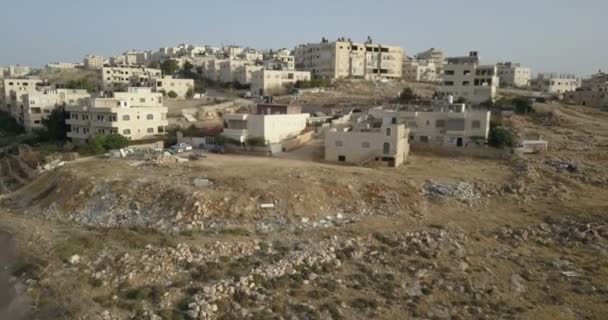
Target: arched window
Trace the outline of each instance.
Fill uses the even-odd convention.
[[[122,120],[126,121],[130,120],[130,116],[128,115],[123,115],[122,118]]]

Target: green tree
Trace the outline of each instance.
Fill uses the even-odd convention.
[[[178,96],[176,92],[171,90],[171,92],[170,90],[167,94],[167,96],[170,98],[176,98]]]
[[[162,73],[166,75],[172,75],[179,69],[179,65],[177,61],[172,59],[168,59],[164,61],[163,61],[160,66]]]
[[[67,133],[70,129],[70,125],[66,124],[66,120],[69,116],[69,113],[66,111],[64,106],[57,106],[49,115],[48,117],[42,119],[41,122],[44,128],[41,138],[45,140],[63,141],[67,139]]]
[[[119,134],[116,133],[112,134],[107,134],[97,135],[92,138],[89,143],[89,150],[93,153],[98,154],[103,153],[109,150],[123,148],[129,146],[129,139]]]
[[[488,140],[488,144],[493,147],[497,148],[514,147],[516,143],[515,138],[511,130],[501,126],[497,126],[490,129]]]
[[[186,93],[186,98],[191,99],[194,95],[194,90],[191,88],[189,88]]]
[[[183,66],[182,71],[182,76],[185,78],[190,79],[194,79],[198,78],[197,75],[197,74],[194,70],[194,65],[188,61],[186,61]]]
[[[534,112],[533,105],[532,101],[530,99],[522,97],[517,97],[512,100],[512,103],[515,109],[515,113],[520,114],[526,114]]]
[[[262,137],[248,137],[246,140],[246,144],[252,146],[265,146],[266,144],[266,142],[264,138]]]
[[[85,89],[88,91],[87,92],[91,93],[96,91],[96,85],[94,82],[87,78],[82,78],[75,80],[71,80],[66,83],[66,88],[71,89]]]
[[[399,96],[399,102],[406,104],[418,102],[419,98],[411,88],[407,87],[405,87],[402,91]]]
[[[24,129],[9,112],[4,111],[0,111],[0,136],[5,135],[12,135],[24,133]]]

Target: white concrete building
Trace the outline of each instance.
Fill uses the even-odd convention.
[[[575,91],[581,84],[581,80],[577,77],[573,75],[565,74],[561,74],[551,73],[545,74],[541,73],[534,79],[530,81],[530,84],[533,89],[546,93],[553,94],[562,94],[569,91]]]
[[[149,139],[166,133],[168,124],[167,117],[167,108],[163,106],[163,99],[162,94],[152,92],[150,88],[129,88],[128,92],[115,93],[113,98],[99,98],[91,99],[79,106],[65,108],[71,116],[65,121],[71,128],[67,135],[75,144],[85,144],[93,135],[102,134],[118,133],[133,140]]]
[[[46,65],[46,68],[50,70],[66,70],[80,68],[82,67],[82,65],[77,63],[60,62],[56,62],[54,63],[50,63]]]
[[[219,81],[223,83],[228,83],[236,81],[236,70],[251,62],[243,60],[227,59],[229,60],[224,60],[219,63]]]
[[[404,80],[410,81],[421,82],[435,82],[440,80],[440,77],[438,75],[436,65],[432,61],[426,60],[422,60],[408,57],[404,60],[402,76]]]
[[[137,86],[147,87],[151,85],[150,80],[152,78],[156,78],[161,77],[161,70],[159,69],[139,67],[104,67],[101,69],[102,85],[102,90],[109,91],[123,90],[128,87]]]
[[[308,81],[312,78],[310,72],[304,71],[293,71],[271,70],[262,69],[258,71],[252,72],[251,89],[254,95],[264,96],[265,95],[276,95],[286,93],[286,88],[298,81]]]
[[[29,66],[15,65],[10,65],[8,68],[8,73],[7,77],[15,78],[24,77],[30,74],[31,72],[31,67]]]
[[[527,67],[523,67],[518,63],[505,62],[507,63],[498,63],[497,68],[500,85],[506,87],[525,87],[529,86],[531,78],[531,69]]]
[[[409,130],[409,139],[410,144],[420,143],[421,144],[434,144],[448,146],[463,147],[475,145],[483,145],[487,140],[489,133],[491,112],[484,110],[467,110],[465,104],[440,104],[434,108],[434,111],[393,111],[378,109],[374,109],[370,110],[370,114],[378,118],[390,116],[397,116],[399,123],[404,123]]]
[[[323,38],[321,43],[300,45],[294,49],[296,70],[309,71],[313,77],[334,78],[359,77],[372,80],[383,79],[400,79],[402,75],[402,67],[404,52],[402,48],[395,46],[388,46],[371,43],[371,39],[364,43],[358,43],[342,38],[332,43]]]
[[[23,123],[24,109],[22,102],[23,95],[30,93],[34,93],[44,86],[44,81],[37,78],[23,79],[7,78],[3,80],[3,98],[2,109],[5,111],[10,113],[19,123]]]
[[[344,162],[358,165],[362,165],[369,161],[385,161],[391,166],[395,167],[401,165],[409,155],[408,134],[409,130],[405,128],[404,124],[399,124],[396,116],[387,115],[378,123],[368,122],[360,124],[355,127],[341,128],[333,128],[325,133],[325,160],[335,162]]]
[[[188,91],[194,92],[194,79],[178,79],[171,76],[164,76],[162,77],[153,77],[151,80],[151,84],[154,92],[164,93],[168,95],[170,92],[174,92],[177,94],[177,98],[187,98]]]
[[[575,91],[569,91],[564,94],[564,100],[569,103],[574,104],[599,108],[608,108],[608,75],[600,70],[600,71],[589,78],[583,80],[580,88],[575,89]]]
[[[477,52],[470,52],[469,56],[449,58],[444,66],[442,87],[437,91],[444,96],[452,96],[456,99],[463,98],[468,102],[475,104],[482,103],[488,101],[495,102],[497,88],[499,84],[499,79],[497,75],[497,67],[494,65],[480,65]]]
[[[62,105],[66,107],[71,106],[77,106],[83,103],[91,97],[87,90],[81,89],[43,89],[41,90],[27,93],[22,96],[23,116],[23,120],[22,124],[26,130],[26,131],[31,132],[32,130],[42,128],[42,119],[48,117],[53,110],[58,106]]]
[[[419,53],[414,56],[415,59],[428,61],[434,64],[438,78],[440,78],[443,72],[443,66],[445,63],[445,57],[444,52],[440,49],[435,48],[431,48],[427,50]]]
[[[249,64],[244,65],[236,68],[234,72],[234,77],[235,81],[236,81],[243,85],[247,84],[251,84],[253,77],[253,73],[260,70],[264,69],[264,66],[253,65]]]
[[[245,142],[248,138],[263,138],[267,144],[273,144],[281,142],[282,140],[294,137],[300,134],[306,127],[307,119],[311,116],[307,113],[299,113],[299,108],[292,108],[288,106],[282,106],[267,105],[256,107],[257,114],[226,114],[223,116],[224,124],[224,130],[222,135],[241,142]]]
[[[98,70],[103,68],[105,63],[105,59],[103,56],[95,55],[86,55],[83,60],[83,62],[84,68],[89,69],[93,69]]]

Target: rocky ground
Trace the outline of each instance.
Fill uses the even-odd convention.
[[[32,315],[40,319],[604,319],[608,312],[608,226],[607,167],[608,115],[588,108],[556,106],[544,114],[508,119],[522,136],[541,135],[550,142],[550,153],[500,160],[443,157],[432,154],[413,154],[401,168],[358,168],[292,160],[219,155],[188,161],[95,159],[73,163],[41,173],[21,189],[2,198],[0,228],[13,235],[18,255],[11,269],[11,283],[26,292]]]

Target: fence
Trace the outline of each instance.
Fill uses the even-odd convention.
[[[461,156],[478,158],[489,159],[498,159],[505,160],[510,158],[512,154],[511,149],[497,149],[493,148],[476,146],[460,147],[426,144],[414,143],[410,145],[410,151],[414,153],[430,153],[434,155],[448,157],[452,157]]]

